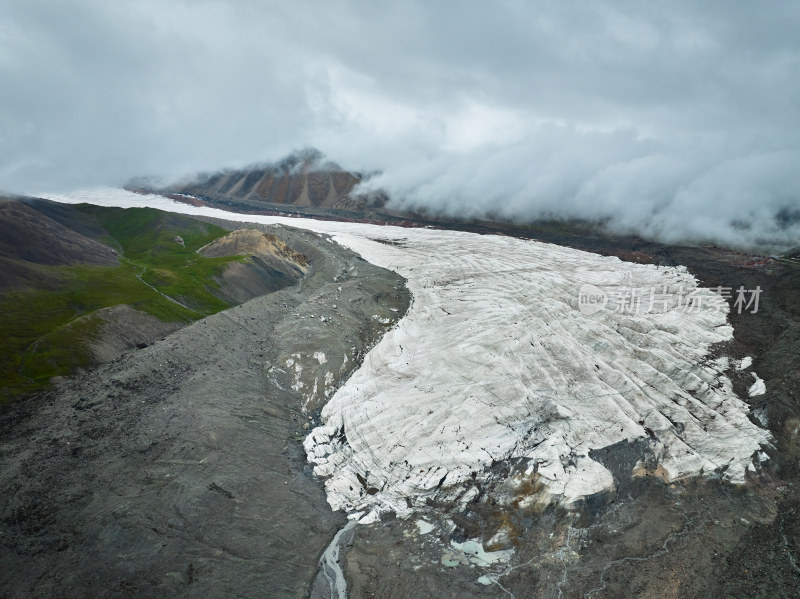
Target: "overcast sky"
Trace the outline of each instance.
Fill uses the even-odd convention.
[[[456,214],[497,214],[518,219],[550,215],[611,219],[612,226],[667,238],[702,236],[733,242],[772,234],[800,246],[800,228],[781,229],[774,215],[792,216],[800,207],[800,2],[576,2],[514,1],[292,2],[143,0],[133,2],[4,0],[0,5],[0,189],[29,193],[120,183],[140,174],[166,177],[278,159],[291,150],[313,146],[348,169],[383,171],[376,183],[387,188],[398,205],[422,205]]]

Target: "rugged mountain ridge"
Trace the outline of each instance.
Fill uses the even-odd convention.
[[[383,192],[365,193],[357,191],[357,186],[368,178],[365,174],[345,170],[334,162],[326,161],[321,153],[313,149],[294,153],[276,163],[252,165],[241,169],[228,170],[201,174],[194,178],[174,184],[160,191],[210,200],[232,199],[254,205],[273,205],[346,210],[359,212],[373,208],[382,208],[388,199]]]

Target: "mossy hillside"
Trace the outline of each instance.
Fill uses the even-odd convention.
[[[212,278],[226,264],[241,257],[206,258],[196,253],[198,249],[227,233],[224,229],[185,217],[148,208],[123,209],[119,208],[106,208],[89,205],[79,205],[77,209],[94,217],[108,233],[108,239],[100,239],[120,251],[124,261],[139,267],[142,280],[204,316],[230,306],[212,293],[219,286]],[[182,246],[174,240],[178,235],[184,241]]]
[[[52,376],[69,374],[76,368],[91,365],[91,342],[100,332],[100,318],[84,318],[99,309],[124,303],[167,322],[188,322],[230,307],[213,293],[220,286],[212,279],[226,264],[240,257],[207,258],[196,253],[197,249],[227,233],[224,229],[188,218],[146,208],[122,209],[80,205],[74,208],[84,220],[88,218],[102,226],[102,232],[97,238],[120,251],[120,265],[116,267],[82,265],[76,266],[42,267],[57,275],[61,283],[56,291],[41,288],[0,295],[0,329],[5,333],[0,340],[0,402],[22,393],[44,387]],[[174,240],[177,235],[184,239],[183,247]]]

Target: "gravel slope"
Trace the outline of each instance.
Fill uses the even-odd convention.
[[[357,366],[362,356],[406,310],[410,299],[401,276],[369,264],[323,237],[282,227],[270,230],[310,259],[310,268],[300,283],[197,322],[139,351],[129,353],[48,393],[31,398],[0,414],[0,487],[0,597],[51,596],[92,597],[133,596],[307,596],[321,554],[343,522],[344,515],[331,513],[321,483],[310,475],[301,443],[316,408]],[[285,367],[287,359],[304,367],[301,376]],[[308,388],[319,380],[328,383],[309,398]]]

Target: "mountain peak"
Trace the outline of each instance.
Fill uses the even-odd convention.
[[[263,209],[273,205],[334,209],[362,212],[366,209],[383,206],[387,199],[384,193],[358,193],[355,188],[366,178],[362,173],[347,171],[334,162],[328,161],[323,153],[314,148],[305,148],[291,153],[277,162],[256,164],[238,169],[230,169],[201,174],[193,178],[170,186],[164,191],[194,196],[219,202],[234,201],[238,204]]]

